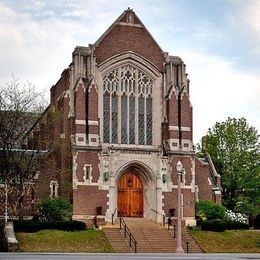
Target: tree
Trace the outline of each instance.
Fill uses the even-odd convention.
[[[202,145],[198,145],[198,151],[199,155],[203,155],[210,154],[213,161],[218,172],[221,176],[223,191],[223,204],[233,210],[242,201],[246,201],[252,205],[257,204],[257,200],[260,196],[260,171],[259,136],[256,129],[248,124],[245,118],[236,119],[234,118],[229,118],[224,122],[216,123],[213,128],[208,130],[207,134],[202,139]]]
[[[23,213],[26,206],[25,199],[29,194],[33,196],[34,189],[33,184],[34,178],[37,173],[39,162],[42,152],[38,147],[41,147],[44,140],[44,136],[39,136],[29,149],[27,145],[27,135],[28,131],[38,119],[45,107],[46,102],[45,102],[42,94],[37,92],[32,84],[28,83],[22,86],[18,83],[20,82],[14,78],[5,85],[0,87],[0,175],[1,181],[8,185],[8,196],[10,199],[9,209],[9,214],[13,215],[17,215],[21,218],[23,217]]]

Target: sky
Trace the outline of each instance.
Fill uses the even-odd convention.
[[[249,124],[260,130],[260,0],[148,0],[139,1],[121,0],[77,0],[73,1],[61,0],[48,0],[44,1],[36,0],[0,0],[0,84],[4,84],[12,79],[13,74],[21,83],[30,82],[36,86],[37,90],[45,92],[49,98],[49,88],[57,82],[63,70],[68,67],[72,59],[72,52],[76,46],[86,46],[95,42],[126,8],[132,8],[161,47],[165,51],[172,55],[179,56],[184,60],[190,81],[190,94],[193,107],[194,137],[194,144],[198,143],[203,135],[217,122],[225,121],[229,117],[245,117]]]

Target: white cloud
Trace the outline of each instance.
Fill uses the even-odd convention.
[[[233,65],[233,62],[222,57],[184,50],[179,50],[178,52],[187,65],[187,72],[190,73],[189,77],[191,81],[191,98],[193,106],[194,120],[194,140],[196,144],[207,131],[211,127],[218,121],[225,121],[229,117],[245,117],[250,124],[260,129],[260,123],[258,119],[260,118],[260,104],[259,100],[260,94],[260,75],[251,74],[235,69]]]
[[[58,79],[63,69],[71,63],[71,53],[76,45],[74,34],[82,32],[84,30],[83,26],[71,21],[65,21],[59,20],[54,17],[45,21],[38,20],[34,20],[27,14],[16,12],[0,3],[0,41],[1,55],[1,66],[0,77],[2,82],[10,79],[10,74],[13,73],[16,77],[31,81],[40,89],[49,89]]]
[[[253,32],[260,42],[260,1],[258,0],[252,0],[254,1],[245,2],[247,3],[246,10],[246,19],[248,23],[251,27]]]

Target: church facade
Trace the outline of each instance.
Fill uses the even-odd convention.
[[[90,223],[97,214],[100,221],[111,222],[112,215],[119,216],[148,218],[160,223],[164,216],[174,216],[177,205],[177,178],[176,165],[179,160],[183,164],[182,187],[182,215],[186,224],[195,225],[195,201],[202,200],[221,201],[220,177],[216,172],[210,157],[203,159],[196,159],[192,137],[193,130],[192,111],[189,94],[189,83],[184,62],[177,56],[172,56],[163,51],[134,12],[128,8],[119,17],[97,41],[87,47],[76,47],[72,55],[72,63],[63,72],[60,79],[51,89],[51,105],[31,132],[32,138],[38,130],[37,124],[46,123],[51,112],[59,112],[58,120],[49,130],[48,136],[49,152],[46,156],[37,179],[38,186],[36,195],[38,199],[57,196],[69,199],[73,204],[73,218]]]

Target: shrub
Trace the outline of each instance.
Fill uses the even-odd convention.
[[[224,220],[226,216],[226,208],[220,204],[217,204],[211,201],[198,201],[200,202],[196,202],[196,216],[200,219],[204,221],[206,220],[210,220],[217,219]]]
[[[201,226],[201,230],[207,231],[211,231],[222,232],[226,230],[226,221],[221,220],[217,219],[213,220],[206,220],[202,222]]]
[[[59,221],[70,220],[72,216],[72,206],[68,201],[63,199],[56,198],[54,199],[49,199],[43,200],[38,204],[39,216],[39,220],[44,221]]]
[[[70,231],[85,230],[86,226],[84,222],[78,221],[50,221],[52,222],[47,221],[39,222],[32,220],[25,220],[19,221],[21,220],[15,220],[14,223],[14,231],[17,232],[27,232],[31,233],[32,232],[36,232],[45,229],[54,229],[59,230]]]
[[[236,221],[228,221],[226,227],[226,229],[249,229],[249,225],[246,223],[244,223]]]

